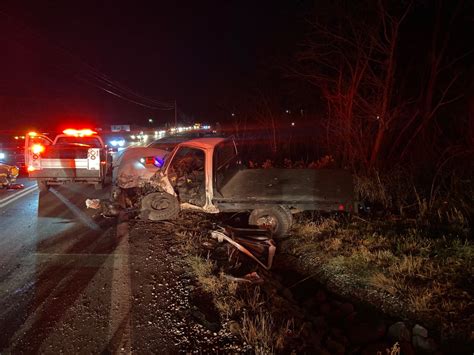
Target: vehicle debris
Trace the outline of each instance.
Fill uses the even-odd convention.
[[[227,279],[231,281],[241,283],[260,284],[264,282],[264,279],[257,274],[257,272],[252,272],[242,277],[235,277],[231,275],[224,274],[223,276]]]
[[[271,268],[276,249],[274,242],[269,235],[268,231],[258,229],[236,228],[230,227],[220,227],[216,230],[211,231],[211,237],[221,243],[225,241],[232,245],[238,250],[246,255],[256,262],[266,270]],[[266,259],[266,263],[264,263],[259,259]]]
[[[120,206],[115,203],[109,202],[111,201],[96,199],[86,199],[85,203],[87,208],[98,210],[100,210],[102,216],[107,217],[115,217],[119,215],[121,211],[126,212],[124,213],[130,212],[129,210],[121,208]]]
[[[25,188],[24,184],[18,183],[12,183],[6,188],[14,190],[24,189]]]
[[[101,200],[99,199],[86,199],[85,203],[87,208],[93,209],[97,209],[101,208]]]
[[[15,166],[10,165],[2,163],[0,163],[0,187],[9,189],[10,188],[14,188],[15,182],[19,174],[19,169]]]

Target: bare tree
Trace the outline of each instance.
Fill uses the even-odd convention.
[[[389,10],[384,2],[380,0],[369,16],[371,20],[341,15],[341,21],[335,24],[324,24],[318,21],[310,22],[313,32],[311,38],[303,45],[303,49],[298,56],[298,65],[289,69],[293,74],[309,82],[319,88],[328,105],[327,124],[327,144],[333,148],[347,164],[371,167],[376,165],[385,141],[394,121],[398,120],[404,104],[394,98],[394,83],[397,66],[397,49],[400,27],[410,10],[410,4],[393,14]]]

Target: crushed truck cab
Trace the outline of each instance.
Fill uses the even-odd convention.
[[[110,166],[106,147],[102,139],[94,132],[90,130],[75,130],[69,129],[58,135],[52,140],[44,134],[31,132],[26,136],[25,143],[25,162],[28,170],[29,178],[36,179],[41,190],[46,190],[52,185],[57,185],[67,183],[80,183],[91,184],[100,189],[104,184]]]
[[[292,223],[292,214],[307,210],[330,211],[352,211],[354,204],[354,193],[352,174],[343,170],[319,169],[247,169],[240,164],[236,144],[232,139],[218,138],[202,138],[192,140],[179,144],[167,158],[164,167],[153,176],[143,191],[140,202],[141,216],[151,220],[159,220],[171,218],[181,209],[199,210],[208,213],[231,212],[250,212],[249,224],[270,228],[275,235],[285,235]]]

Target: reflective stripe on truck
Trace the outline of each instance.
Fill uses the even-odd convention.
[[[90,148],[89,150],[88,148],[88,153],[87,164],[88,162],[87,169],[90,170],[100,170],[100,165],[101,167],[100,160],[100,149],[98,148]]]

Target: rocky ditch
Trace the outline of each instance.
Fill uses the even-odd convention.
[[[300,341],[295,350],[299,352],[314,351],[321,354],[337,354],[358,353],[362,354],[393,353],[411,354],[442,353],[437,343],[425,328],[420,325],[407,323],[386,316],[380,313],[373,307],[353,303],[330,292],[321,284],[286,268],[282,269],[281,261],[271,273],[272,279],[267,281],[271,287],[275,288],[280,295],[293,305],[291,314],[287,313],[288,317],[293,317],[299,320],[300,328],[298,333]]]
[[[251,345],[243,340],[243,316],[251,308],[244,306],[242,312],[230,317],[220,314],[215,306],[216,302],[186,270],[179,243],[188,242],[198,244],[203,258],[215,260],[217,273],[224,273],[230,277],[240,277],[256,271],[263,281],[257,284],[239,283],[237,294],[251,299],[257,288],[262,297],[257,301],[262,305],[257,308],[272,317],[273,330],[280,333],[280,343],[271,348],[272,352],[281,353],[357,354],[398,353],[406,354],[451,353],[440,347],[434,335],[421,325],[403,321],[380,313],[375,306],[360,304],[331,292],[326,287],[310,277],[298,273],[282,254],[277,255],[275,264],[271,271],[260,270],[252,261],[241,255],[239,262],[230,264],[224,249],[211,252],[203,246],[207,241],[206,236],[200,233],[177,238],[169,232],[177,225],[161,228],[158,234],[156,226],[140,222],[135,222],[135,235],[131,239],[131,250],[135,249],[137,254],[147,254],[145,258],[139,269],[148,269],[156,275],[167,276],[162,281],[154,278],[150,280],[151,297],[142,297],[142,291],[135,295],[134,309],[141,315],[139,325],[147,324],[160,331],[169,349],[185,351],[230,351],[234,353],[253,353]],[[157,318],[157,313],[149,308],[155,304],[155,299],[161,300],[159,307],[167,311]],[[144,346],[142,350],[154,348],[157,343]],[[159,266],[160,271],[152,269]],[[186,228],[185,222],[181,227]],[[145,253],[142,248],[146,245]]]

